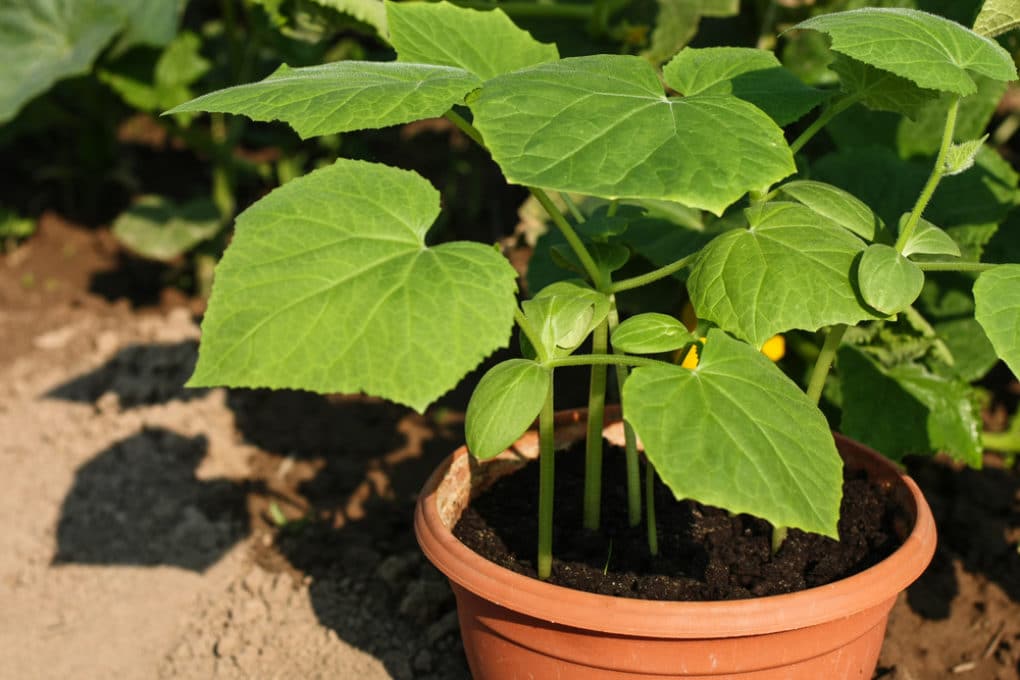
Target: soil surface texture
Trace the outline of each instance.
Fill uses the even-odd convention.
[[[122,253],[106,231],[83,228],[49,214],[35,237],[0,258],[0,461],[6,482],[0,503],[0,679],[282,678],[465,680],[469,677],[461,650],[452,596],[443,578],[420,555],[412,535],[412,510],[418,489],[432,468],[463,441],[460,394],[423,416],[367,398],[182,387],[195,362],[201,304],[162,287],[162,274]],[[941,534],[933,567],[896,603],[876,678],[888,680],[1017,680],[1020,670],[1020,474],[991,455],[982,471],[963,470],[942,460],[910,462],[935,512]]]

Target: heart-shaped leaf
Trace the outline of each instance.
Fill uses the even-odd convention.
[[[386,6],[391,41],[401,62],[435,64],[462,68],[484,80],[528,66],[557,60],[559,56],[556,45],[541,43],[532,38],[530,34],[516,26],[501,10],[481,11],[456,6],[447,2],[429,3],[422,2],[406,3],[388,2]]]
[[[850,11],[818,15],[798,24],[795,28],[816,30],[828,34],[832,41],[832,50],[910,80],[924,88],[952,92],[964,96],[974,93],[978,88],[971,73],[981,74],[1002,81],[1016,80],[1017,74],[1011,55],[998,44],[948,19],[916,10],[897,8],[864,8]]]
[[[113,232],[117,239],[142,256],[156,260],[169,261],[186,252],[203,241],[213,237],[221,228],[220,214],[214,203],[206,198],[179,205],[160,196],[143,196],[114,221]]]
[[[651,312],[636,315],[625,320],[613,331],[611,338],[613,349],[634,354],[651,354],[678,350],[694,340],[693,336],[680,321],[669,315]]]
[[[567,355],[577,348],[599,323],[607,317],[611,303],[607,296],[594,290],[582,283],[574,281],[559,281],[545,287],[532,299],[521,303],[524,314],[538,332],[545,351],[551,356]]]
[[[855,258],[865,247],[865,243],[849,232],[827,223],[826,218],[801,205],[790,203],[771,203],[752,219],[752,229],[730,231],[714,239],[703,251],[691,271],[688,282],[692,302],[699,315],[759,348],[773,335],[793,329],[814,330],[837,323],[855,323],[875,316],[858,301],[851,279]]]
[[[189,384],[305,389],[321,392],[365,392],[421,409],[448,390],[493,350],[508,345],[515,307],[515,271],[497,251],[480,243],[454,242],[426,248],[424,235],[439,212],[439,193],[416,173],[359,161],[342,160],[283,185],[244,212],[237,221],[234,239],[218,266],[205,320],[198,364]]]
[[[736,47],[713,47],[709,48],[685,48],[663,67],[663,76],[669,86],[687,96],[698,94],[730,94],[756,105],[782,126],[796,121],[828,97],[827,93],[806,85],[791,72],[784,68],[772,52],[760,49]]]
[[[1014,29],[1020,26],[1020,4],[1014,0],[985,0],[974,24],[974,30],[978,33],[989,37],[993,37]]]
[[[1004,360],[1016,376],[1020,376],[1020,264],[1001,265],[980,274],[974,286],[974,294],[976,306],[975,317],[981,325],[999,356]]]
[[[539,415],[550,388],[552,376],[550,370],[535,362],[524,359],[512,359],[496,365],[483,376],[472,394],[465,416],[465,432],[468,449],[476,458],[487,459],[498,455],[520,437]]]
[[[171,114],[189,111],[202,111],[241,114],[258,121],[282,120],[290,125],[302,138],[370,128],[379,128],[442,115],[454,104],[459,102],[482,82],[476,76],[462,69],[445,66],[388,62],[343,61],[318,66],[291,68],[284,65],[264,80],[213,92],[176,107],[166,113]]]
[[[600,55],[567,59],[525,69],[490,80],[469,102],[487,146],[510,182],[609,198],[649,198],[673,200],[719,214],[749,190],[766,187],[796,170],[781,130],[759,109],[732,96],[699,95],[683,98],[667,98],[653,68],[639,57]]]
[[[918,119],[925,106],[936,99],[939,94],[936,90],[921,88],[909,80],[844,55],[836,54],[834,61],[828,67],[839,75],[841,88],[845,92],[859,97],[862,104],[872,110],[900,113],[911,119]]]
[[[739,513],[744,512],[766,519],[778,526],[795,527],[835,537],[841,497],[842,464],[827,423],[820,411],[784,373],[758,351],[716,329],[710,331],[696,370],[672,366],[636,368],[623,387],[624,414],[645,446],[646,454],[660,476],[678,499],[689,498]]]
[[[895,314],[906,308],[918,297],[924,284],[924,273],[917,265],[898,252],[895,248],[882,244],[873,244],[865,250],[859,264],[858,277],[862,298],[873,308],[887,315]]]
[[[877,228],[881,227],[881,219],[864,203],[848,192],[833,185],[811,180],[798,180],[781,185],[779,192],[804,205],[834,224],[845,228],[867,240],[873,240]]]
[[[916,254],[923,255],[945,255],[959,257],[961,253],[959,246],[949,234],[922,218],[918,223],[914,232],[903,248],[902,255],[907,256]],[[902,215],[900,222],[901,231],[905,222],[909,217],[909,213]]]

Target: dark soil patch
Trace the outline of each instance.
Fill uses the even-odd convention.
[[[777,554],[771,555],[771,524],[747,515],[732,515],[723,510],[690,501],[676,502],[667,488],[659,482],[655,491],[660,555],[651,557],[647,545],[645,526],[629,527],[622,509],[626,507],[624,458],[620,450],[607,450],[603,504],[603,532],[582,532],[583,451],[571,451],[557,456],[556,483],[556,521],[552,583],[594,593],[643,599],[692,601],[740,599],[793,592],[829,583],[866,569],[891,554],[903,541],[898,529],[909,525],[905,514],[881,487],[869,482],[862,471],[846,471],[838,541],[793,529]],[[503,478],[465,510],[454,532],[461,541],[486,558],[516,572],[535,577],[534,557],[537,526],[535,506],[538,486],[538,465],[529,465],[520,472]]]

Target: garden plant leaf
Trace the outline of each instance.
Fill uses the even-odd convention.
[[[833,185],[811,180],[798,180],[781,185],[779,192],[807,207],[827,220],[850,231],[867,240],[872,240],[881,224],[880,218],[864,203],[848,192]]]
[[[975,317],[981,325],[996,351],[1016,376],[1020,376],[1020,264],[1001,265],[980,274],[974,286],[974,295],[976,306]]]
[[[919,267],[892,247],[884,244],[873,244],[864,251],[859,264],[858,275],[860,290],[865,302],[873,308],[887,315],[897,314],[908,306],[918,297],[924,284],[924,273]]]
[[[493,79],[469,100],[476,122],[493,157],[511,182],[563,191],[573,191],[606,198],[648,198],[673,200],[719,214],[751,188],[760,188],[775,182],[796,170],[781,131],[769,117],[752,105],[727,95],[698,95],[682,98],[667,98],[653,68],[639,57],[598,55],[566,59],[525,69]]]
[[[459,7],[447,2],[430,3],[420,2],[404,3],[387,2],[387,10],[390,38],[401,62],[433,64],[462,68],[484,80],[528,66],[557,60],[559,56],[556,45],[537,42],[528,32],[517,27],[501,10],[483,11]]]
[[[905,256],[916,254],[931,255],[943,255],[959,257],[961,253],[959,246],[950,235],[928,221],[921,218],[918,223],[913,234],[904,246],[902,253]],[[903,224],[908,218],[910,214],[905,214],[901,219],[900,229],[904,228]]]
[[[704,249],[691,270],[688,282],[692,302],[699,315],[759,348],[773,335],[793,329],[814,330],[837,323],[855,323],[875,316],[858,301],[850,276],[856,257],[865,247],[864,242],[846,230],[825,224],[823,217],[803,206],[791,203],[773,203],[765,206],[760,215],[752,220],[752,229],[730,231],[716,238]]]
[[[564,356],[576,349],[609,312],[611,303],[607,296],[577,281],[558,281],[547,286],[531,299],[522,303],[522,310],[538,332],[544,348],[550,356]]]
[[[220,214],[214,203],[207,199],[200,199],[179,205],[168,199],[155,195],[142,197],[113,222],[113,232],[117,239],[135,252],[148,258],[163,261],[170,261],[217,234],[221,226]]]
[[[975,92],[977,87],[972,74],[981,74],[998,80],[1009,81],[1018,78],[1011,55],[996,43],[948,19],[916,10],[897,8],[863,8],[853,11],[818,15],[798,24],[795,28],[816,30],[828,34],[832,41],[832,50],[908,79],[921,87],[950,92],[965,96]]]
[[[510,359],[494,366],[481,378],[469,402],[465,417],[465,432],[468,449],[476,458],[485,459],[498,455],[520,437],[537,418],[548,393],[552,377],[550,370],[535,362],[524,359]]]
[[[623,402],[626,420],[633,426],[658,474],[678,499],[689,498],[737,513],[745,512],[766,519],[779,526],[795,527],[835,537],[841,496],[842,464],[825,418],[806,395],[766,357],[747,344],[734,340],[718,329],[710,330],[696,370],[667,365],[636,368],[623,386]]]
[[[258,121],[285,120],[302,138],[370,128],[379,128],[441,115],[480,84],[479,78],[464,70],[446,66],[381,62],[342,61],[318,66],[291,68],[284,64],[265,80],[209,93],[171,110],[169,114],[191,111],[219,112],[241,114]]]
[[[650,312],[633,316],[621,322],[612,333],[611,340],[613,349],[633,354],[649,354],[673,351],[681,348],[693,341],[694,337],[680,321],[674,317],[665,314]]]
[[[873,110],[900,113],[911,119],[918,119],[926,105],[938,96],[938,91],[919,87],[909,80],[844,55],[836,54],[830,68],[839,75],[841,88],[844,92],[859,97],[862,104]]]
[[[974,31],[990,38],[1020,27],[1020,4],[1015,0],[985,0],[974,24]]]
[[[314,0],[317,4],[334,9],[352,16],[356,19],[375,28],[379,34],[384,38],[388,36],[387,17],[386,7],[383,0]]]
[[[487,355],[508,343],[514,312],[515,271],[497,251],[480,243],[454,242],[426,248],[424,235],[439,212],[439,193],[416,173],[359,161],[343,160],[286,183],[239,216],[233,242],[218,266],[203,332],[202,350],[190,384],[306,389],[324,392],[366,392],[421,410],[455,384]]]

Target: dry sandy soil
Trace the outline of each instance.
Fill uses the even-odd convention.
[[[95,292],[96,270],[123,266],[102,235],[81,232],[50,217],[37,237],[0,261],[0,466],[8,483],[0,497],[0,678],[326,678],[467,679],[450,592],[444,581],[419,555],[409,528],[414,494],[427,473],[460,439],[456,418],[438,410],[427,418],[369,399],[221,390],[193,391],[181,387],[195,361],[198,333],[193,302],[167,298],[147,311],[108,301]],[[943,535],[936,561],[923,580],[897,603],[877,677],[899,680],[1008,680],[1020,677],[1020,493],[1017,470],[1004,470],[996,458],[984,472],[959,472],[943,464],[922,463],[913,469],[932,500]]]

